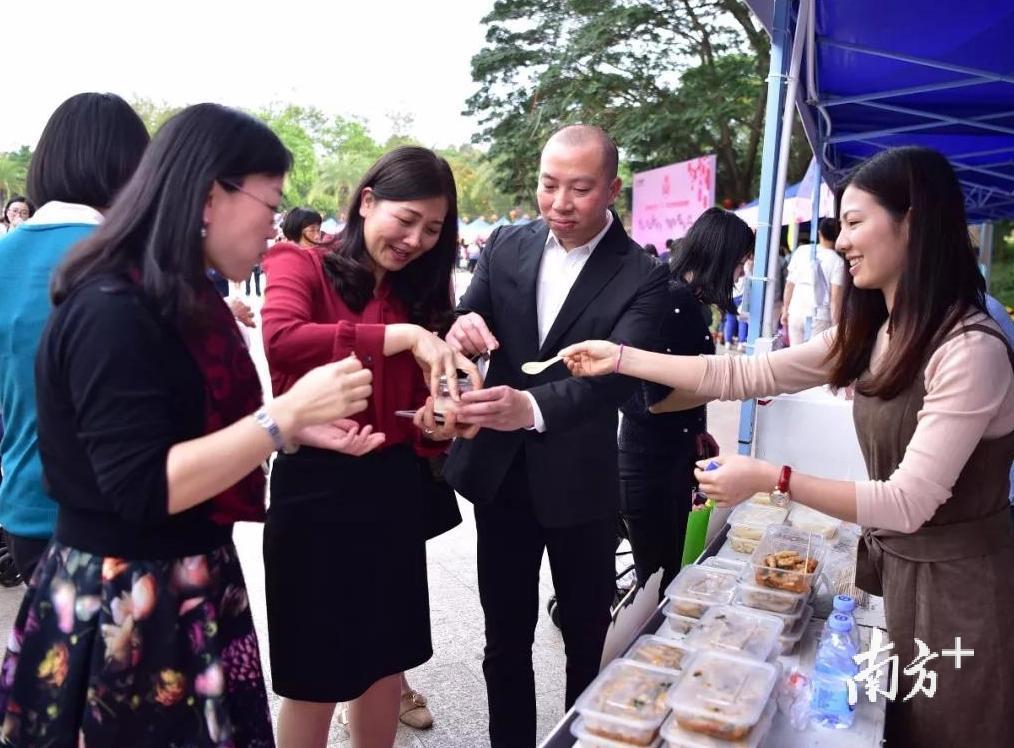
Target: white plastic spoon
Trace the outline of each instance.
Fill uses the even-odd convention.
[[[528,375],[537,375],[564,358],[558,355],[550,359],[540,362],[527,362],[522,364],[521,368],[523,372]]]

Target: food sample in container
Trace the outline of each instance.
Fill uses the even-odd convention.
[[[686,567],[675,577],[666,590],[665,594],[671,601],[671,609],[678,614],[693,618],[700,618],[706,610],[715,605],[724,605],[731,602],[738,582],[736,573],[712,569],[698,565]]]
[[[786,628],[784,633],[780,638],[780,655],[786,655],[791,654],[799,644],[804,633],[811,620],[814,613],[813,607],[809,605],[805,605],[801,614],[798,619],[794,622],[791,628]]]
[[[740,582],[734,602],[747,607],[793,618],[798,617],[806,601],[806,595],[802,594],[785,592],[753,584],[753,573],[745,573]]]
[[[680,671],[688,660],[690,652],[688,648],[672,639],[650,635],[645,635],[638,638],[623,658],[636,661],[656,667],[676,671]]]
[[[754,504],[774,506],[770,492],[757,492],[748,501]]]
[[[766,705],[758,722],[741,740],[730,740],[717,738],[710,735],[685,729],[680,726],[674,713],[662,725],[660,732],[667,748],[757,748],[768,734],[772,725],[777,708],[777,701],[774,694]]]
[[[701,566],[723,570],[731,571],[739,575],[746,566],[747,562],[743,560],[719,556],[710,556],[701,562]]]
[[[675,612],[672,607],[672,601],[669,601],[662,610],[667,620],[667,624],[662,628],[667,630],[664,634],[674,636],[681,637],[687,634],[698,625],[700,620],[693,618],[681,615]],[[660,630],[659,634],[663,634],[662,630]]]
[[[583,717],[579,717],[571,723],[570,731],[572,735],[580,741],[580,748],[629,748],[631,744],[624,741],[618,741],[597,735],[588,731],[585,719]],[[662,744],[662,740],[660,736],[653,742],[649,744],[650,748],[659,748]]]
[[[715,650],[761,660],[767,659],[778,646],[778,638],[783,632],[783,622],[775,616],[740,606],[715,606],[707,611],[696,628],[687,636],[686,643],[691,650]]]
[[[768,526],[783,524],[790,511],[786,509],[773,506],[769,506],[744,502],[735,508],[728,520],[730,525],[729,536],[733,538],[739,538],[759,541]]]
[[[434,402],[433,408],[436,415],[442,416],[457,409],[457,405],[452,398],[446,374],[439,377],[438,390],[438,395]],[[458,377],[458,382],[459,394],[473,390],[473,385],[471,381],[468,377]]]
[[[733,536],[728,537],[729,546],[735,551],[743,554],[752,555],[759,545],[760,540]]]
[[[808,593],[824,558],[826,547],[822,536],[804,532],[785,526],[771,526],[766,530],[763,538],[751,558],[756,585],[796,593]]]
[[[788,518],[788,522],[792,527],[802,531],[820,535],[826,539],[831,539],[835,538],[842,524],[842,521],[802,505],[797,504],[793,506]]]
[[[758,726],[770,701],[779,670],[772,664],[718,652],[704,651],[698,653],[679,684],[672,692],[669,700],[678,726],[684,730],[708,735],[728,741],[744,740]]]
[[[588,733],[637,746],[650,746],[656,741],[659,728],[669,711],[667,695],[680,676],[671,671],[655,668],[636,662],[617,660],[610,664],[578,700],[575,707],[584,719],[584,726]]]

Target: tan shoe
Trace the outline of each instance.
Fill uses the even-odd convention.
[[[402,694],[401,698],[399,719],[403,724],[416,729],[430,729],[433,724],[433,716],[427,705],[426,697],[411,689]]]

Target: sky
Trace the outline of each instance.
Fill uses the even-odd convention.
[[[478,124],[461,115],[466,99],[477,89],[470,76],[470,59],[484,44],[485,29],[479,21],[491,8],[494,0],[274,0],[202,0],[133,0],[11,0],[3,3],[4,92],[0,106],[0,150],[12,150],[24,144],[34,147],[50,114],[67,97],[83,91],[104,91],[178,105],[208,101],[254,109],[277,102],[313,105],[329,113],[364,117],[374,137],[382,141],[391,134],[387,112],[409,113],[415,120],[410,132],[426,145],[441,147],[468,142]],[[17,5],[24,11],[22,32],[12,26]]]

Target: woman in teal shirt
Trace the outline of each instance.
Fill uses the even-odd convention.
[[[92,232],[101,220],[103,212],[134,171],[150,139],[142,121],[123,99],[113,94],[85,93],[73,96],[58,107],[48,121],[33,155],[28,174],[28,196],[40,209],[0,243],[0,347],[0,410],[4,418],[4,431],[0,443],[4,479],[0,485],[0,524],[17,567],[27,582],[55,527],[56,505],[45,493],[37,443],[34,362],[38,342],[50,313],[49,282],[53,270],[72,246]]]

